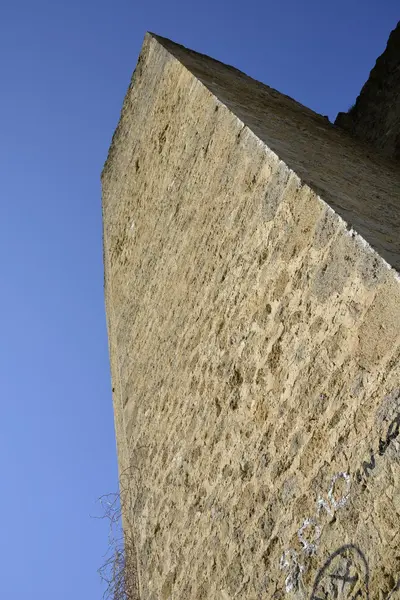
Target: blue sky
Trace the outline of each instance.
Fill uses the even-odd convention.
[[[104,0],[14,0],[0,5],[1,94],[0,99],[1,217],[0,253],[2,281],[0,300],[2,331],[0,371],[2,387],[0,442],[2,540],[0,558],[2,569],[1,597],[10,600],[99,600],[103,592],[97,572],[107,545],[106,523],[89,518],[96,513],[96,497],[117,489],[117,469],[103,291],[100,174],[146,29],[150,30],[233,65],[331,118],[352,104],[400,15],[398,0],[340,0],[336,2],[288,0],[284,3],[266,0],[189,2]]]

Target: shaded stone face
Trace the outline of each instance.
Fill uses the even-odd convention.
[[[400,177],[384,159],[364,157],[363,148],[310,110],[230,68],[148,33],[102,176],[106,304],[120,475],[129,474],[131,496],[125,508],[125,525],[135,532],[141,598],[187,599],[216,598],[367,599],[400,598],[400,382],[400,285],[395,267],[400,264],[398,232]]]
[[[346,113],[340,112],[336,119],[335,124],[344,129],[356,137],[370,144],[377,151],[390,158],[400,160],[400,21],[389,37],[386,49],[378,59],[359,95],[353,107]]]

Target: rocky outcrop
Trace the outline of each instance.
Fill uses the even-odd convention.
[[[336,119],[335,124],[360,139],[371,145],[385,156],[400,160],[400,21],[397,26],[392,32],[389,38],[386,49],[377,61],[352,108],[346,113],[340,112]]]

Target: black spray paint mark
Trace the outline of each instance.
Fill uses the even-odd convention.
[[[392,599],[395,592],[400,591],[400,578],[399,578],[396,585],[395,586],[390,592],[388,596],[386,596],[385,600],[389,600]]]
[[[397,415],[395,419],[390,423],[387,433],[386,439],[384,442],[381,438],[379,441],[379,455],[383,455],[386,451],[386,450],[392,440],[393,441],[399,435],[400,429],[400,415]]]
[[[396,439],[399,435],[400,431],[400,414],[398,414],[389,425],[386,436],[386,440],[379,439],[378,450],[379,456],[383,456],[392,441]],[[357,469],[355,476],[357,482],[361,483],[363,478],[363,474],[367,479],[371,472],[375,469],[376,463],[376,452],[375,454],[371,448],[369,462],[363,460],[362,464],[361,469]]]
[[[341,547],[332,554],[329,557],[323,566],[319,571],[316,578],[310,600],[335,600],[340,598],[344,600],[369,600],[369,570],[367,561],[362,551],[356,546],[352,544],[348,544]]]
[[[375,457],[371,448],[370,453],[370,462],[363,461],[362,466],[364,472],[367,477],[369,476],[369,471],[371,471],[375,468],[376,464]]]

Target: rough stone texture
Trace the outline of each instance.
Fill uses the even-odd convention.
[[[396,163],[365,153],[365,147],[305,107],[233,69],[147,33],[102,176],[104,235],[105,290],[120,473],[131,473],[133,499],[124,516],[135,528],[141,600],[220,599],[400,599],[400,293],[399,202],[400,178]]]
[[[398,24],[389,37],[386,49],[378,59],[353,107],[346,113],[339,113],[334,123],[359,138],[369,143],[384,155],[400,161],[400,20]]]

